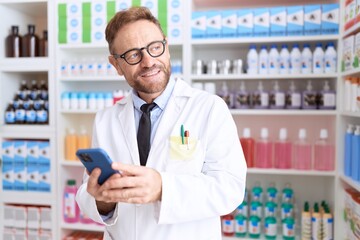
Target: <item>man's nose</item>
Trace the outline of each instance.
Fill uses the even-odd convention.
[[[142,67],[150,67],[154,65],[154,57],[151,56],[146,50],[145,48],[142,52],[143,55],[142,60],[140,63]]]

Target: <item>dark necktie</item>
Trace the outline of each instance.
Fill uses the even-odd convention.
[[[141,107],[142,115],[140,119],[138,131],[137,135],[138,147],[140,159],[140,165],[145,166],[150,149],[150,145],[151,125],[150,112],[156,105],[156,103],[152,103],[150,104],[143,104]]]

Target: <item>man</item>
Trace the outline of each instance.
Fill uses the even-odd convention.
[[[111,166],[122,173],[111,176],[103,185],[98,185],[97,180],[100,174],[100,168],[84,175],[84,183],[80,186],[76,198],[81,210],[95,221],[106,225],[104,239],[125,240],[204,240],[221,239],[221,223],[220,216],[230,213],[242,202],[245,190],[246,165],[233,119],[225,103],[221,98],[190,87],[183,80],[171,78],[170,55],[167,40],[157,19],[153,17],[148,9],[141,7],[134,7],[117,13],[106,28],[106,37],[111,55],[108,59],[116,69],[119,75],[123,75],[128,83],[133,89],[132,93],[112,107],[99,112],[96,116],[93,133],[93,147],[103,148],[114,162]],[[151,122],[150,136],[143,134],[145,118],[150,116]],[[150,109],[144,110],[143,104]],[[151,142],[151,149],[146,145]]]

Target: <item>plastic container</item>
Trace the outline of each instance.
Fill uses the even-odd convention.
[[[262,128],[261,131],[260,138],[256,141],[255,146],[255,167],[260,168],[272,168],[273,166],[273,161],[272,157],[273,149],[273,144],[269,137],[268,129],[266,128]]]
[[[329,81],[324,81],[323,89],[320,92],[318,96],[318,105],[319,109],[323,109],[328,110],[337,108],[336,107],[336,93],[334,90],[330,90],[330,88]]]
[[[234,96],[234,107],[237,109],[249,109],[250,107],[250,95],[248,91],[246,91],[246,89],[244,81],[242,81],[240,87],[241,88],[237,91],[236,92]]]
[[[313,55],[313,73],[316,74],[320,74],[324,73],[324,52],[321,43],[317,43]]]
[[[289,89],[285,95],[285,108],[288,109],[300,109],[302,101],[301,94],[300,92],[296,90],[296,86],[294,82],[292,80],[289,87]]]
[[[80,127],[80,132],[78,136],[77,137],[77,149],[81,149],[90,148],[91,144],[90,143],[90,137],[85,127],[83,126]]]
[[[249,50],[247,56],[247,74],[258,74],[259,72],[259,59],[258,54],[256,49],[256,45],[250,45]]]
[[[299,131],[298,140],[294,143],[293,148],[293,168],[301,170],[308,170],[312,169],[312,145],[307,141],[306,137],[306,129],[300,129]]]
[[[69,127],[67,135],[65,137],[65,160],[77,160],[77,158],[76,153],[78,144],[77,141],[77,136],[75,133],[75,129]]]
[[[315,170],[328,171],[332,171],[334,170],[335,158],[335,147],[328,139],[328,133],[327,129],[321,129],[320,132],[320,138],[315,142],[314,149],[314,168]]]
[[[235,232],[235,227],[234,216],[232,214],[228,214],[224,216],[222,216],[222,231],[224,236],[234,236]]]
[[[80,211],[76,202],[75,198],[77,190],[76,184],[76,180],[73,179],[69,179],[64,189],[63,204],[63,218],[65,222],[70,223],[74,223],[79,221],[79,215]]]
[[[270,109],[284,109],[285,107],[285,94],[284,92],[280,90],[280,87],[277,80],[274,83],[273,89],[270,93],[269,98],[269,103]]]
[[[221,90],[217,92],[217,95],[222,98],[225,102],[227,104],[228,108],[232,108],[233,106],[232,94],[229,92],[228,87],[225,81],[224,83],[223,81],[222,85]]]
[[[289,74],[290,72],[290,53],[286,44],[283,44],[279,55],[279,74]]]
[[[39,56],[39,39],[37,35],[35,35],[35,25],[30,25],[32,24],[28,25],[28,33],[22,37],[22,57],[35,57]]]
[[[280,169],[290,169],[292,166],[292,143],[288,140],[287,135],[287,129],[285,128],[281,128],[279,132],[279,139],[275,142],[274,147],[274,167]]]
[[[312,70],[313,64],[313,55],[310,49],[310,45],[305,43],[303,49],[301,53],[302,64],[301,73],[304,74],[310,74],[314,71]]]
[[[302,96],[302,108],[305,109],[309,109],[307,110],[313,109],[317,109],[317,92],[313,90],[312,84],[311,80],[309,80],[305,91],[303,91]]]
[[[333,42],[329,42],[329,43],[326,50],[324,54],[324,59],[325,63],[324,64],[325,69],[325,73],[336,73],[337,71],[337,53],[335,49],[334,44]]]
[[[21,46],[22,38],[19,34],[19,26],[11,26],[11,33],[7,36],[5,41],[6,49],[6,57],[18,57],[22,56],[22,48]]]
[[[258,85],[257,90],[252,93],[252,102],[253,108],[258,109],[268,109],[269,107],[269,93],[265,91],[264,92],[262,81],[259,81]]]
[[[353,136],[352,137],[352,145],[351,164],[351,177],[356,181],[360,181],[360,161],[359,163],[360,155],[360,125],[357,125]]]
[[[244,155],[247,165],[248,168],[250,168],[254,167],[254,156],[255,142],[254,138],[251,137],[251,132],[250,128],[244,128],[243,131],[243,135],[240,139],[240,141],[243,151]]]
[[[279,74],[279,71],[280,57],[279,53],[277,49],[277,45],[275,44],[273,44],[270,49],[268,57],[269,61],[269,71],[268,69],[269,74]]]
[[[301,53],[299,49],[299,45],[298,44],[294,44],[292,49],[290,53],[290,73],[293,74],[300,74],[301,72]]]
[[[269,56],[266,45],[262,45],[261,49],[259,53],[259,74],[260,74],[264,75],[269,73]]]

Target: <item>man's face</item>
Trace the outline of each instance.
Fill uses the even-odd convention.
[[[129,85],[137,91],[140,97],[142,97],[145,101],[152,100],[161,94],[165,88],[169,80],[171,72],[168,44],[166,42],[165,51],[160,57],[154,57],[150,56],[146,49],[142,49],[142,59],[138,64],[130,65],[122,58],[116,59],[110,55],[109,59],[120,75],[124,75]],[[131,49],[136,48],[142,48],[148,46],[149,43],[156,41],[162,41],[164,38],[161,32],[154,23],[145,20],[141,20],[136,22],[128,24],[121,28],[118,32],[113,43],[114,54],[122,54]]]

